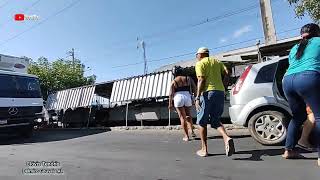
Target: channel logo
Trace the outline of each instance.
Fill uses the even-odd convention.
[[[14,19],[16,21],[24,21],[25,19],[25,15],[23,14],[15,14]]]
[[[19,14],[15,14],[14,16],[14,20],[17,21],[33,20],[39,20],[39,16],[35,15],[31,15]]]

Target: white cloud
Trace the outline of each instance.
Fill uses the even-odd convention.
[[[243,35],[244,34],[249,32],[252,31],[252,26],[251,25],[248,25],[244,26],[234,32],[233,35],[234,38],[237,38]]]
[[[224,43],[228,41],[228,39],[226,38],[221,38],[220,41],[220,43]]]

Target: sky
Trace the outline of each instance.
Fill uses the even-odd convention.
[[[98,82],[106,81],[143,74],[144,70],[142,49],[137,47],[143,39],[146,45],[146,56],[148,61],[148,73],[159,67],[183,60],[191,60],[195,58],[194,52],[200,47],[205,46],[213,49],[213,54],[243,47],[254,46],[258,38],[263,40],[263,31],[260,13],[258,6],[259,0],[200,0],[94,0],[0,0],[0,53],[19,57],[26,56],[35,60],[41,57],[46,57],[51,61],[61,58],[69,58],[67,52],[74,48],[76,58],[81,60],[87,66],[85,74],[90,75],[95,74]],[[310,17],[296,18],[293,7],[288,4],[287,0],[271,0],[274,22],[278,40],[299,35],[299,28],[303,25],[312,21]],[[14,15],[18,13],[22,13],[26,15],[37,15],[39,19],[20,22],[14,20]]]

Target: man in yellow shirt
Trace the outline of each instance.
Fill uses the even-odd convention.
[[[200,126],[201,150],[197,151],[197,155],[204,157],[208,155],[207,140],[207,125],[210,124],[212,128],[217,129],[222,136],[225,143],[226,155],[231,156],[235,152],[234,143],[232,139],[227,134],[220,120],[222,114],[224,109],[224,83],[227,79],[228,75],[228,71],[224,64],[217,60],[209,56],[209,52],[208,48],[203,47],[198,49],[196,56],[197,58],[197,62],[195,68],[198,81],[197,86],[196,106],[197,112],[197,124]]]

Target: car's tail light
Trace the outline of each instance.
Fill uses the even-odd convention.
[[[247,67],[238,80],[236,84],[233,88],[233,95],[236,95],[240,90],[244,82],[252,67],[252,65],[251,65],[247,66]]]

